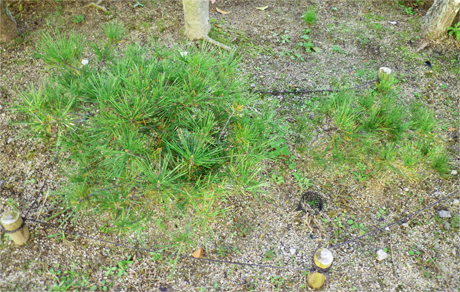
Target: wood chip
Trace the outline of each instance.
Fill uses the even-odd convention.
[[[220,13],[224,15],[228,14],[232,13],[231,12],[220,10],[222,9],[216,8],[216,10]]]
[[[200,248],[196,250],[192,255],[192,257],[197,258],[202,258],[204,253],[204,249],[202,248]]]

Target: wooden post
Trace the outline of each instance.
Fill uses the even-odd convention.
[[[27,226],[20,215],[20,213],[15,211],[7,211],[2,217],[0,221],[6,233],[8,233],[16,245],[22,245],[26,243],[29,238],[29,231]]]
[[[323,285],[326,279],[325,275],[318,271],[327,271],[331,267],[333,260],[333,256],[329,249],[323,248],[319,248],[315,253],[313,258],[315,267],[314,271],[315,270],[320,270],[315,272],[308,275],[307,280],[309,286],[313,289],[320,289]]]

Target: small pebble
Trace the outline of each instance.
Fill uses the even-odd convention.
[[[393,25],[396,25],[398,23],[395,21],[390,21],[389,23]]]
[[[10,137],[7,142],[8,144],[14,141],[14,140],[15,139]]]
[[[291,255],[294,256],[296,253],[296,249],[292,248],[290,250]]]
[[[377,260],[380,261],[381,261],[387,258],[388,257],[388,253],[386,253],[383,249],[379,249],[376,254],[377,254]]]
[[[454,199],[452,205],[453,203],[453,205],[458,207],[460,205],[460,201],[458,199]]]
[[[445,222],[444,227],[446,230],[449,229],[450,229],[450,224],[447,222]]]
[[[445,210],[439,210],[438,213],[441,218],[450,218],[451,216],[449,211]]]
[[[457,175],[458,173],[458,171],[456,170],[452,170],[451,173],[451,175]]]

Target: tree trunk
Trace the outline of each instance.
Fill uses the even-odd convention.
[[[209,23],[209,0],[183,0],[184,13],[185,23],[185,33],[187,37],[191,40],[195,40],[202,39],[207,36],[209,32],[211,27]]]
[[[433,4],[430,8],[425,16],[421,19],[422,23],[422,31],[425,36],[431,39],[438,38],[445,34],[446,34],[447,28],[451,26],[454,19],[456,15],[460,9],[460,0],[435,0]]]
[[[18,33],[16,22],[5,4],[1,1],[0,2],[0,42],[6,42],[14,38]]]

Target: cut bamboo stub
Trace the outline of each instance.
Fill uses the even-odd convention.
[[[321,248],[317,250],[314,255],[314,262],[316,266],[322,269],[328,269],[332,264],[333,260],[333,256],[330,250],[329,250],[325,248]]]
[[[315,290],[320,289],[323,285],[325,281],[326,277],[322,274],[318,272],[314,272],[316,273],[310,273],[307,277],[307,282],[310,288],[315,289]]]
[[[29,238],[29,231],[27,226],[20,215],[20,213],[15,211],[7,211],[2,217],[0,221],[2,226],[7,232],[13,241],[17,245],[22,245],[26,243]],[[14,231],[11,233],[9,232]]]

